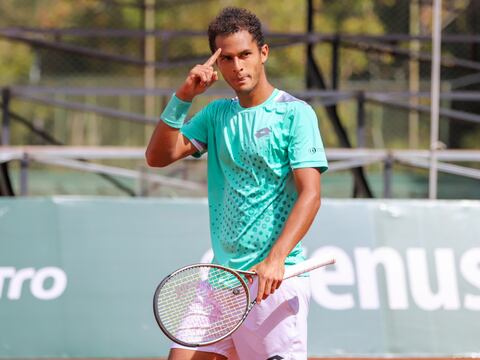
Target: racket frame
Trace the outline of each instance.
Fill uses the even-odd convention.
[[[208,263],[197,263],[180,268],[164,278],[156,288],[153,300],[153,305],[155,318],[160,328],[165,335],[174,342],[184,346],[193,348],[213,344],[226,338],[238,329],[242,324],[252,308],[257,303],[255,298],[252,302],[249,288],[242,275],[256,276],[256,272],[241,270],[236,270],[220,265]],[[158,311],[158,297],[161,290],[165,283],[166,283],[178,273],[197,267],[205,267],[221,269],[234,275],[240,282],[245,291],[247,299],[244,314],[238,322],[229,332],[222,336],[210,341],[197,343],[187,343],[173,336],[165,327],[160,319]],[[291,266],[285,273],[284,280],[316,269],[328,265],[335,264],[335,259],[330,256],[324,256],[320,258],[313,258]]]
[[[244,321],[256,301],[251,302],[250,291],[247,284],[240,274],[249,275],[255,275],[255,272],[236,270],[220,265],[208,263],[196,263],[198,264],[193,264],[180,268],[164,278],[156,288],[153,299],[153,307],[155,319],[161,330],[169,339],[178,344],[188,347],[196,347],[209,345],[221,341],[230,335],[238,329]],[[188,343],[181,340],[176,337],[167,330],[162,321],[158,309],[158,298],[161,290],[166,283],[174,276],[184,271],[194,268],[202,268],[216,268],[228,272],[236,277],[245,291],[247,300],[244,314],[235,326],[227,333],[218,338],[210,341],[195,343]]]

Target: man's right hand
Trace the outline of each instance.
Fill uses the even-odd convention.
[[[204,64],[200,65],[200,64],[191,69],[185,81],[177,91],[175,96],[184,101],[191,102],[194,97],[204,92],[214,83],[218,80],[218,73],[214,70],[213,66],[221,52],[220,47]]]

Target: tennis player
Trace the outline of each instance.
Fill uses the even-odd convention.
[[[308,104],[271,85],[267,79],[265,65],[269,55],[269,47],[265,43],[259,19],[248,10],[230,7],[224,9],[210,24],[208,30],[209,43],[213,55],[204,63],[193,67],[164,110],[146,151],[146,159],[150,166],[163,167],[190,155],[198,157],[208,151],[208,191],[211,237],[215,263],[242,270],[254,270],[259,276],[252,286],[252,294],[257,294],[257,304],[238,330],[221,342],[195,349],[172,345],[169,360],[212,360],[227,359],[256,360],[307,359],[307,316],[310,293],[308,277],[296,277],[282,282],[285,267],[305,260],[301,240],[309,228],[320,206],[320,176],[328,167],[315,113]],[[195,97],[203,93],[219,79],[216,68],[236,94],[236,98],[216,100],[210,103],[185,123],[190,106]]]

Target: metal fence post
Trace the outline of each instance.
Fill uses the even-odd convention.
[[[9,108],[11,96],[11,90],[7,87],[2,89],[2,126],[1,145],[9,145],[10,141],[10,119]]]
[[[137,190],[135,196],[138,197],[148,197],[149,195],[149,182],[147,178],[148,176],[149,170],[146,166],[142,165],[138,166],[138,171],[139,175],[137,179]]]
[[[28,194],[28,171],[30,160],[28,154],[25,153],[22,158],[20,162],[20,195],[23,196],[27,196]]]
[[[365,116],[365,95],[363,91],[359,91],[357,94],[357,147],[364,148],[366,145],[366,139]]]
[[[392,155],[389,153],[385,159],[384,162],[384,184],[383,197],[386,198],[391,198],[392,196],[392,189],[393,165],[394,161]]]
[[[339,58],[340,56],[339,52],[340,48],[340,38],[338,34],[335,34],[332,43],[332,89],[337,90],[338,88],[339,68],[340,62]]]
[[[441,60],[442,14],[442,0],[434,0],[433,4],[432,23],[433,21],[432,36],[432,55],[431,78],[431,102],[430,107],[431,111],[430,124],[430,157],[429,180],[429,199],[437,199],[438,187],[438,164],[437,155],[439,135],[439,122],[441,79]]]

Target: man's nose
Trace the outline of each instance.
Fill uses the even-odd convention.
[[[243,70],[243,65],[241,61],[239,61],[241,60],[235,57],[233,60],[234,62],[234,70],[235,72],[239,72]]]

